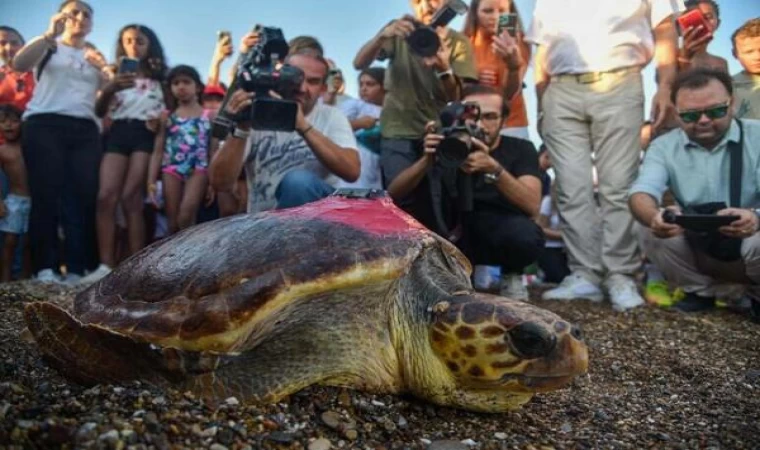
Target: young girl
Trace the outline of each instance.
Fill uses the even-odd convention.
[[[201,106],[200,101],[204,87],[197,71],[192,67],[181,65],[172,69],[167,76],[167,81],[170,88],[172,109],[169,114],[164,114],[158,129],[156,143],[149,169],[148,191],[155,206],[156,204],[157,182],[160,171],[162,182],[166,212],[169,223],[169,235],[194,224],[200,206],[205,194],[209,204],[213,199],[213,193],[208,184],[207,166],[218,143],[211,136],[211,123],[215,114]]]
[[[100,167],[100,185],[97,203],[97,231],[100,265],[96,270],[83,279],[81,283],[93,283],[107,275],[115,264],[116,212],[120,202],[127,226],[128,254],[136,253],[146,244],[146,234],[143,213],[144,186],[152,153],[155,145],[157,123],[165,106],[162,84],[166,69],[163,49],[155,33],[143,25],[131,24],[126,26],[119,32],[116,47],[116,68],[124,57],[139,60],[139,67],[136,73],[118,73],[105,87],[96,104],[96,112],[99,117],[109,116],[111,122],[104,154]]]

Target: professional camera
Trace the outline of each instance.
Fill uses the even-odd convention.
[[[230,88],[214,124],[213,136],[221,139],[225,138],[234,122],[250,120],[254,130],[294,131],[298,105],[293,99],[299,91],[304,78],[304,72],[296,67],[282,64],[289,51],[288,44],[280,28],[264,27],[258,24],[253,31],[259,34],[259,42],[240,57],[238,71],[233,84]],[[234,117],[229,117],[223,112],[229,97],[237,88],[256,93],[251,108],[240,112]],[[271,97],[270,91],[277,92],[283,99]]]
[[[433,17],[429,25],[425,25],[415,21],[415,29],[407,38],[407,43],[414,52],[423,57],[430,57],[436,55],[441,45],[440,39],[436,31],[436,27],[446,26],[458,15],[464,15],[469,8],[463,0],[450,0],[438,10]]]
[[[472,137],[485,141],[485,132],[476,124],[480,118],[480,108],[478,104],[473,102],[461,102],[457,101],[448,103],[440,114],[441,129],[440,134],[444,136],[436,151],[438,164],[445,169],[459,168],[466,159],[472,150]]]

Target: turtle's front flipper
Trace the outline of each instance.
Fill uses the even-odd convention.
[[[82,384],[89,385],[100,383],[116,383],[138,379],[160,384],[162,380],[156,369],[163,365],[156,361],[156,352],[147,344],[137,342],[129,338],[94,325],[83,324],[57,305],[46,302],[34,302],[25,305],[24,316],[28,327],[46,360],[67,378]]]

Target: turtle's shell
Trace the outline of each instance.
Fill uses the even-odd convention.
[[[322,292],[342,289],[400,277],[427,246],[442,246],[446,252],[456,255],[469,273],[470,265],[456,248],[427,229],[392,204],[389,198],[355,199],[331,197],[301,208],[230,217],[194,227],[147,248],[123,263],[108,276],[79,295],[75,301],[74,314],[83,323],[95,324],[137,340],[188,350],[208,350],[228,352],[237,350],[254,328],[261,328],[273,312],[280,310],[296,299]]]

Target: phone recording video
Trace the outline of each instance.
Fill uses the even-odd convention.
[[[679,33],[682,37],[686,31],[691,28],[695,28],[701,25],[702,29],[693,37],[698,38],[712,34],[712,30],[708,21],[701,10],[695,8],[680,15],[676,20]]]
[[[497,35],[501,35],[505,29],[511,37],[516,37],[517,27],[518,22],[516,13],[506,13],[499,16],[498,27]]]
[[[121,59],[119,66],[118,73],[121,74],[133,73],[137,73],[139,68],[139,60],[125,57]]]

